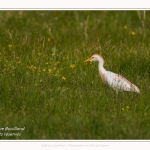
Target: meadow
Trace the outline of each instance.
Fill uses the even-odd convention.
[[[47,139],[52,140],[57,139],[100,140],[119,140],[150,139],[150,32],[149,28],[150,24],[150,11],[142,11],[79,11],[0,11],[0,106],[0,139]],[[95,53],[101,54],[105,61],[105,69],[120,74],[139,87],[141,94],[126,92],[122,92],[117,95],[112,88],[106,86],[101,80],[98,73],[98,66],[97,62],[89,63],[84,63],[85,60]]]

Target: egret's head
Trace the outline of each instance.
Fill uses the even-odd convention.
[[[91,55],[93,56],[84,61],[85,62],[92,61],[90,62],[94,61],[97,61],[103,63],[104,63],[104,61],[102,57],[98,54],[93,54],[95,55]]]

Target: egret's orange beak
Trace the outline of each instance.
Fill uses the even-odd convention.
[[[93,59],[92,57],[90,58],[89,58],[83,62],[87,62]]]

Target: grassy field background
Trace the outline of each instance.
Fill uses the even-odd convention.
[[[0,139],[95,139],[150,139],[150,43],[150,12],[146,11],[144,16],[144,11],[50,11],[0,11],[0,105]],[[110,88],[103,84],[98,74],[98,63],[84,63],[84,60],[96,53],[101,54],[105,61],[105,69],[118,73],[122,75],[138,86],[141,92],[140,94],[125,92],[120,93],[116,96],[115,92]],[[13,127],[22,128],[22,130],[12,130]],[[15,134],[20,132],[20,137]]]

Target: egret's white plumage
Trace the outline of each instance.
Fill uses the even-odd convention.
[[[140,92],[139,88],[135,85],[133,84],[125,78],[122,76],[118,74],[108,71],[105,70],[103,66],[104,64],[104,59],[98,54],[94,54],[90,59],[89,57],[86,61],[85,59],[85,62],[92,61],[97,61],[99,62],[98,67],[99,73],[103,82],[107,84],[107,85],[111,87],[118,93],[120,91],[127,91],[140,93]]]

